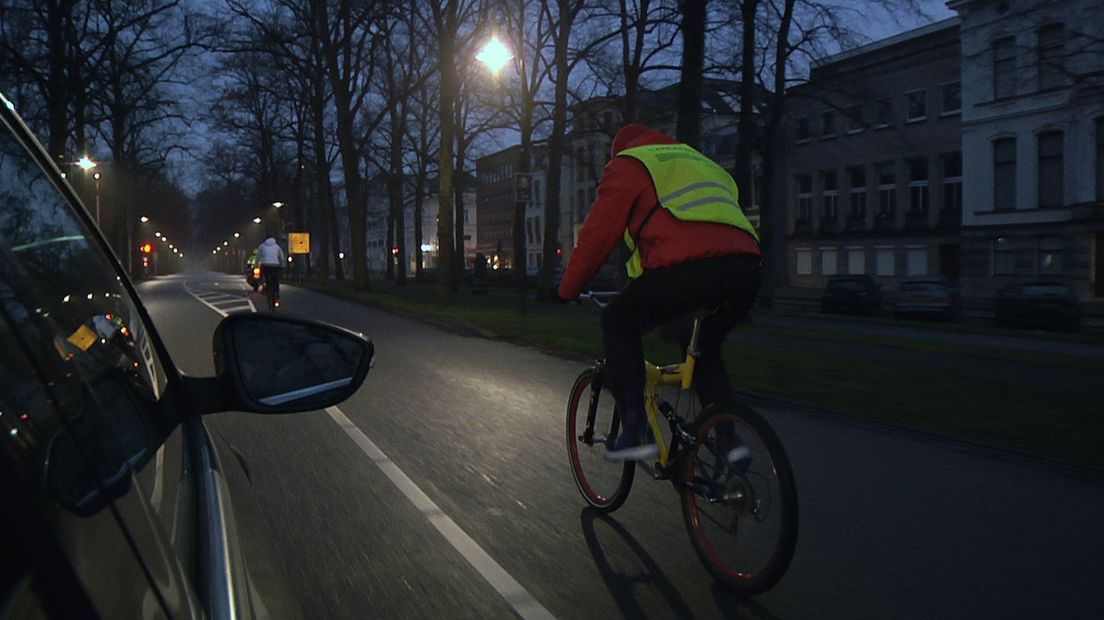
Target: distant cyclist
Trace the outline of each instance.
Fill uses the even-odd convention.
[[[702,405],[729,400],[732,392],[720,355],[721,343],[734,325],[745,318],[757,295],[760,282],[760,253],[757,233],[739,206],[737,184],[724,169],[694,149],[661,132],[636,123],[623,127],[612,140],[612,157],[599,183],[597,199],[585,220],[558,291],[561,300],[574,300],[623,239],[632,255],[626,266],[631,282],[603,312],[601,320],[607,364],[607,381],[622,414],[624,429],[606,455],[607,460],[648,460],[657,457],[658,449],[647,433],[643,395],[645,381],[642,334],[693,311],[717,305],[720,311],[704,319],[694,383]]]
[[[286,258],[284,253],[274,237],[270,236],[257,248],[257,257],[261,267],[267,293],[275,300],[275,305],[279,306],[279,281]]]

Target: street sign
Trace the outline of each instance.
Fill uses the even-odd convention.
[[[289,254],[310,254],[310,238],[308,232],[291,232],[289,235]]]

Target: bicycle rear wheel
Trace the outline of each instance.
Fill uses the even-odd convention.
[[[742,595],[758,594],[774,586],[784,576],[792,558],[797,538],[798,508],[795,484],[790,464],[780,441],[767,422],[747,406],[732,404],[707,407],[695,422],[693,443],[680,459],[679,470],[685,482],[681,495],[684,520],[696,553],[715,579]]]
[[[620,426],[613,395],[608,389],[602,387],[595,393],[594,387],[596,372],[592,367],[580,374],[572,388],[568,403],[566,426],[566,437],[569,460],[577,487],[589,505],[603,512],[612,512],[624,503],[631,488],[635,470],[635,463],[631,461],[612,463],[603,458],[606,451],[606,440],[616,437]],[[588,428],[588,417],[593,400],[594,407],[593,425]]]

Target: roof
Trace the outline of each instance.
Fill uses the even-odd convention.
[[[868,54],[948,29],[958,27],[960,22],[959,18],[955,16],[889,37],[826,57],[813,63],[811,67],[815,69]]]

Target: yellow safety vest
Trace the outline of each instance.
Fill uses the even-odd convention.
[[[750,234],[758,241],[758,234],[739,206],[739,190],[731,175],[710,159],[688,145],[682,144],[637,146],[621,151],[618,155],[634,158],[643,164],[652,178],[660,206],[666,209],[677,219],[684,221],[711,222],[734,226]],[[638,278],[643,272],[640,253],[631,230],[627,228],[624,235],[626,243],[632,254],[626,265],[629,278]]]

